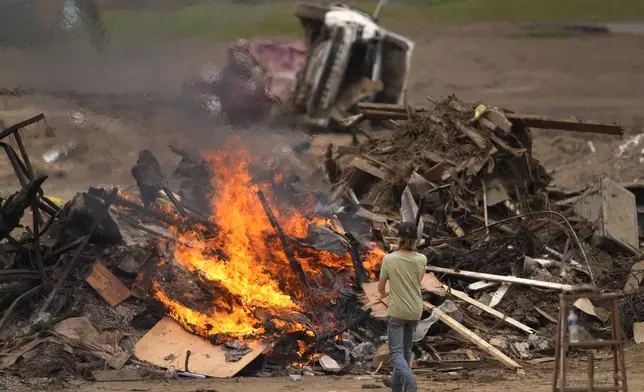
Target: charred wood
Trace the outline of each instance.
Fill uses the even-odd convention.
[[[44,175],[9,197],[0,207],[0,238],[6,237],[13,229],[19,225],[26,209],[29,208],[33,200],[36,196],[39,186],[48,178]]]
[[[310,287],[303,269],[295,257],[293,249],[275,216],[272,211],[269,204],[262,191],[258,191],[258,196],[272,227],[275,229],[283,246],[284,251],[289,261],[291,268],[298,277],[303,290],[305,293],[310,291]]]
[[[358,240],[349,231],[345,235],[349,241],[350,248],[349,248],[356,277],[356,282],[359,287],[368,280],[368,276],[367,272],[364,267],[361,257]]]
[[[105,201],[103,219],[95,219],[89,231],[76,251],[73,257],[66,266],[61,276],[56,284],[41,307],[38,313],[43,313],[47,311],[49,307],[76,265],[80,259],[81,254],[89,242],[92,235],[98,228],[102,222],[109,214],[109,208],[114,201],[118,192],[118,188],[113,188],[113,190]]]

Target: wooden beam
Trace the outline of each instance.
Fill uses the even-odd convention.
[[[489,307],[493,308],[497,306],[508,291],[511,285],[510,283],[502,283],[498,289],[497,289],[493,295],[489,304]]]
[[[388,177],[388,173],[385,171],[369,163],[365,158],[361,157],[356,157],[347,165],[350,167],[354,167],[375,177],[380,179],[384,179]]]
[[[569,292],[576,292],[588,290],[591,291],[595,287],[586,285],[578,286],[566,284],[562,284],[542,281],[515,277],[513,276],[504,276],[482,273],[429,266],[425,270],[432,272],[443,274],[459,276],[488,281],[513,283],[531,286],[541,288]]]
[[[518,321],[512,318],[507,316],[501,312],[486,305],[470,297],[467,293],[457,290],[448,288],[445,284],[443,287],[447,292],[453,296],[466,302],[480,309],[493,316],[498,318],[511,325],[523,331],[528,334],[537,334],[537,331]]]
[[[13,125],[5,129],[0,132],[0,141],[6,137],[27,126],[31,125],[44,119],[45,118],[44,114],[40,114],[35,116],[31,118],[21,122]]]
[[[523,367],[504,354],[489,343],[481,338],[473,332],[448,315],[438,308],[425,301],[424,304],[426,309],[434,311],[438,319],[463,336],[496,359],[503,363],[506,366],[513,369],[520,369]]]
[[[618,125],[608,124],[592,121],[585,121],[570,119],[555,119],[539,116],[511,113],[505,113],[505,117],[512,122],[522,122],[528,127],[532,128],[561,130],[582,132],[621,136],[624,134],[624,128]]]

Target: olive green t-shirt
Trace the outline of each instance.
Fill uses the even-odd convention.
[[[421,282],[424,275],[427,263],[427,259],[425,255],[415,252],[403,252],[397,251],[384,256],[380,274],[381,279],[388,279],[389,283],[389,301],[388,316],[406,320],[420,320],[423,309],[423,299],[421,293]]]

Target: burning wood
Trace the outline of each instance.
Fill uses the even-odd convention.
[[[332,203],[329,196],[315,196],[313,177],[303,175],[302,163],[290,171],[291,159],[275,159],[271,165],[263,165],[239,144],[230,144],[221,149],[196,155],[174,148],[183,157],[180,174],[194,182],[179,182],[178,195],[198,182],[203,199],[200,206],[193,206],[194,198],[175,197],[153,154],[144,152],[132,172],[141,190],[141,195],[93,188],[71,201],[37,231],[53,237],[54,247],[42,245],[35,235],[18,238],[7,228],[9,243],[0,245],[11,253],[0,260],[12,269],[0,273],[0,295],[14,300],[0,321],[0,336],[19,336],[18,330],[7,328],[9,317],[25,317],[15,312],[19,304],[43,291],[46,297],[29,328],[33,331],[50,325],[74,306],[92,321],[121,329],[137,328],[148,333],[136,344],[135,355],[152,364],[215,377],[229,377],[245,370],[283,369],[289,363],[310,363],[325,353],[324,366],[342,372],[349,361],[368,368],[386,330],[382,317],[386,317],[386,301],[362,300],[361,291],[376,279],[384,249],[390,249],[398,211],[422,223],[420,246],[441,278],[425,288],[430,302],[446,293],[486,313],[453,304],[449,314],[438,313],[438,332],[448,324],[488,354],[515,368],[516,361],[476,334],[488,325],[482,317],[504,320],[509,330],[538,336],[541,316],[534,306],[549,314],[555,313],[544,294],[532,295],[530,286],[559,289],[574,288],[588,280],[590,271],[599,283],[607,280],[598,270],[588,271],[582,240],[593,232],[587,223],[573,218],[569,207],[559,213],[539,212],[549,204],[546,188],[549,178],[530,154],[530,133],[515,123],[508,128],[502,113],[491,111],[487,119],[496,125],[493,131],[483,123],[471,121],[474,110],[454,98],[438,103],[433,111],[416,113],[390,138],[372,139],[344,153],[361,155],[349,167],[336,169],[344,177],[335,187],[349,196]],[[484,295],[456,290],[478,279],[496,279],[500,275],[514,284],[496,307]],[[454,347],[454,341],[438,335],[416,343],[418,364],[435,362],[436,348]],[[26,180],[21,209],[34,208],[33,200],[48,206],[39,186],[17,160],[16,168]],[[514,265],[529,258],[540,259],[548,252],[560,259],[527,269]],[[123,319],[94,315],[88,306],[113,312],[128,312]],[[32,263],[35,247],[42,251],[43,271]],[[2,218],[13,216],[10,202],[4,202]],[[42,276],[55,278],[56,285],[50,292]],[[526,311],[517,312],[515,303],[527,300]],[[105,241],[108,231],[120,241]],[[552,219],[565,217],[564,226]],[[158,197],[162,189],[169,200]],[[93,294],[92,285],[103,297]],[[253,361],[262,354],[264,361]]]

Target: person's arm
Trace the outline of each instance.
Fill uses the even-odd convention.
[[[377,287],[382,299],[389,295],[390,294],[386,292],[386,284],[389,278],[387,270],[387,266],[388,264],[384,258],[382,264],[382,265],[380,273],[380,278]]]

